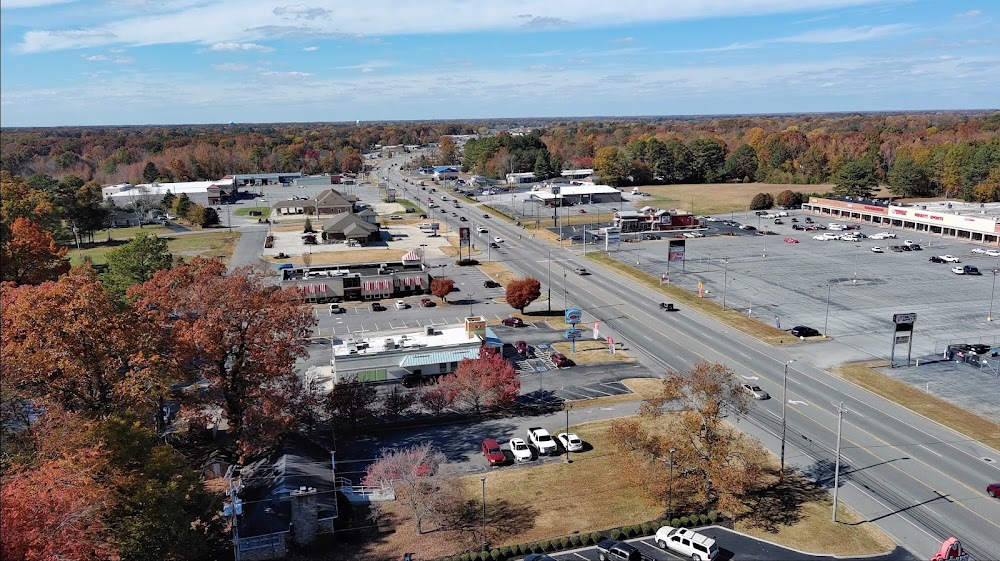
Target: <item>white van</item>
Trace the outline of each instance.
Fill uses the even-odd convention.
[[[828,225],[828,229],[831,230],[835,231],[839,231],[844,229],[844,226],[836,223],[831,223]]]
[[[633,187],[632,191],[631,192],[632,195],[639,195],[640,193],[639,187]]]
[[[655,533],[655,542],[662,549],[669,549],[683,557],[698,561],[711,561],[717,558],[719,551],[716,540],[685,528],[674,528],[670,526],[663,526]]]

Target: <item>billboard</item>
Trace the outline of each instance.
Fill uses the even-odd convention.
[[[459,235],[460,247],[468,247],[470,244],[471,236],[470,227],[459,227]]]
[[[683,261],[685,257],[685,240],[670,240],[668,252],[668,261]]]
[[[661,225],[665,225],[668,226],[672,224],[672,215],[668,213],[661,215],[659,219],[661,224]]]
[[[581,322],[582,318],[582,313],[580,309],[574,308],[570,308],[565,311],[565,319],[566,323],[574,325]]]

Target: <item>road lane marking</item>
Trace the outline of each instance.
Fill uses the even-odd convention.
[[[926,450],[939,457],[943,457],[942,454],[940,454],[921,444],[918,445],[918,446],[925,449]]]

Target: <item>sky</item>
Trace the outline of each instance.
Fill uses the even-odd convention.
[[[0,4],[0,127],[469,119],[489,118],[798,113],[810,112],[990,109],[1000,108],[1000,0],[307,0],[294,4],[279,0],[3,0]]]

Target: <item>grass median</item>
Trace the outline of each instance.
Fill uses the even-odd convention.
[[[709,316],[761,341],[773,345],[782,345],[799,341],[786,332],[747,316],[734,310],[723,309],[717,302],[698,297],[695,293],[679,286],[667,284],[661,285],[659,280],[654,276],[614,259],[603,253],[587,253],[587,258],[613,269],[619,274],[653,290],[674,301]]]
[[[869,391],[896,403],[977,441],[987,446],[1000,450],[1000,423],[975,414],[951,403],[926,393],[913,385],[892,378],[876,370],[877,367],[888,367],[886,362],[871,362],[844,365],[834,369],[837,374]]]

